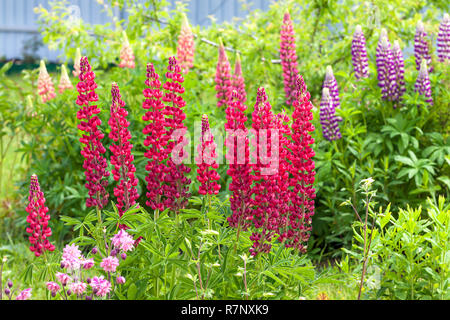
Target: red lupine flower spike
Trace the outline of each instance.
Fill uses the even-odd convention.
[[[226,53],[225,48],[223,44],[221,38],[220,40],[218,65],[217,63],[215,80],[216,84],[215,88],[217,92],[216,96],[217,98],[217,107],[226,106],[230,103],[233,88],[232,84],[231,73],[231,67],[228,59]]]
[[[136,203],[136,201],[139,196],[136,188],[138,181],[134,173],[136,169],[133,163],[134,158],[131,152],[133,146],[130,142],[131,134],[128,129],[129,123],[126,118],[128,114],[127,110],[124,108],[125,104],[121,97],[118,85],[113,82],[111,91],[112,97],[111,114],[108,123],[111,129],[109,137],[114,143],[109,147],[112,153],[111,160],[111,165],[115,166],[112,170],[114,180],[119,182],[114,189],[114,194],[117,198],[117,206],[120,216]],[[123,228],[126,226],[120,226]]]
[[[284,86],[286,98],[286,102],[289,106],[295,98],[295,84],[296,78],[298,74],[297,65],[298,65],[296,51],[294,30],[291,18],[289,12],[286,12],[284,15],[283,22],[280,35],[281,36],[280,49],[280,57],[283,70]]]
[[[38,257],[47,250],[50,251],[54,251],[55,247],[48,239],[52,234],[51,228],[47,225],[50,219],[50,215],[48,213],[48,207],[45,206],[45,200],[44,193],[41,191],[37,176],[34,173],[31,177],[29,195],[28,199],[29,203],[26,209],[28,215],[26,221],[31,225],[26,228],[26,232],[30,234],[29,239],[31,246],[28,248]]]
[[[247,96],[245,89],[245,82],[242,73],[242,69],[240,57],[239,53],[236,54],[236,59],[234,73],[232,77],[232,83],[233,89],[237,92],[239,100],[243,103],[245,103]]]
[[[76,103],[81,107],[77,113],[77,118],[81,121],[77,128],[84,132],[79,141],[86,146],[82,148],[81,153],[85,158],[83,166],[85,170],[86,182],[85,186],[89,191],[89,196],[86,200],[86,206],[90,207],[97,206],[100,210],[107,204],[109,195],[105,189],[108,184],[107,178],[110,174],[107,170],[107,160],[102,156],[106,151],[101,142],[105,135],[97,128],[101,125],[101,121],[97,115],[101,110],[96,105],[90,104],[98,101],[98,97],[95,91],[97,85],[94,80],[95,76],[88,61],[87,57],[82,57],[80,61],[80,70],[79,81],[77,85],[77,89],[79,93]]]

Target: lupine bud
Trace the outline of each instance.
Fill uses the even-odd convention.
[[[202,128],[200,140],[200,144],[198,146],[198,157],[196,157],[197,171],[197,179],[201,184],[198,191],[200,195],[211,194],[218,194],[221,186],[216,182],[221,178],[217,172],[218,165],[216,161],[217,156],[216,151],[216,146],[209,124],[208,117],[205,113],[202,117]]]
[[[124,260],[126,260],[127,256],[127,254],[126,253],[122,253],[121,255],[121,259]]]
[[[81,72],[80,65],[81,57],[81,53],[80,48],[77,48],[76,51],[76,55],[74,61],[74,69],[72,72],[74,77],[78,78]]]
[[[217,65],[216,70],[215,80],[216,84],[215,88],[217,93],[216,95],[217,101],[217,107],[226,106],[230,103],[233,88],[232,84],[231,75],[231,67],[226,54],[225,48],[221,39],[220,38],[219,51],[219,56]]]
[[[177,54],[177,59],[184,74],[188,73],[189,69],[193,67],[194,55],[195,48],[194,37],[188,21],[187,16],[183,13],[183,20],[180,32],[178,39]]]
[[[445,62],[445,61],[449,62],[450,58],[450,18],[449,14],[445,13],[442,20],[441,25],[440,23],[437,39],[437,50],[438,60],[441,62]]]
[[[92,300],[92,296],[88,296],[90,295],[86,296],[86,300]]]
[[[41,98],[44,103],[56,97],[55,91],[54,87],[53,82],[47,71],[44,60],[41,60],[40,63],[39,76],[38,78],[37,91]]]
[[[137,190],[138,180],[133,173],[137,170],[133,163],[134,157],[131,153],[133,146],[130,142],[131,134],[128,129],[129,123],[126,118],[128,114],[127,110],[124,108],[125,104],[121,97],[118,85],[113,82],[111,91],[112,97],[112,103],[110,111],[110,118],[108,122],[111,130],[108,137],[114,142],[109,146],[112,153],[111,158],[112,172],[114,180],[119,182],[114,189],[114,194],[117,198],[117,207],[120,217],[131,207],[135,204],[139,196]],[[120,225],[119,228],[126,228],[126,225]]]
[[[337,81],[336,80],[331,66],[327,66],[326,71],[325,77],[323,85],[323,88],[327,88],[329,89],[329,93],[333,103],[333,107],[335,108],[339,108],[340,106],[339,90],[337,85]]]
[[[418,94],[423,95],[424,95],[427,103],[431,105],[433,105],[431,86],[429,78],[427,65],[425,59],[423,59],[421,63],[421,67],[415,84],[415,91],[420,93]]]
[[[9,288],[12,288],[13,284],[14,283],[10,280],[8,280],[7,285]]]
[[[61,73],[60,82],[58,86],[59,92],[60,94],[64,92],[66,90],[74,88],[69,78],[65,65],[62,65],[61,68]]]
[[[368,68],[368,62],[366,46],[366,41],[360,25],[357,25],[353,37],[351,53],[352,51],[352,61],[354,69],[356,79],[365,78],[369,77]]]
[[[320,121],[324,138],[330,141],[337,140],[341,138],[341,134],[339,128],[339,123],[342,119],[335,115],[335,110],[332,99],[329,93],[329,88],[323,88],[322,98],[320,104]]]
[[[81,70],[77,87],[79,93],[76,103],[81,107],[77,113],[77,118],[81,120],[78,129],[84,132],[79,141],[86,146],[82,148],[81,153],[85,158],[83,166],[85,170],[86,182],[85,186],[88,190],[89,197],[86,200],[86,206],[91,207],[95,206],[101,209],[107,204],[109,195],[106,190],[108,183],[109,172],[107,170],[107,160],[102,156],[106,151],[101,141],[105,135],[98,129],[102,122],[98,116],[101,110],[96,105],[90,104],[98,101],[98,96],[95,92],[97,85],[94,80],[95,76],[88,61],[87,57],[82,57],[80,62]]]
[[[9,288],[5,288],[5,290],[4,291],[7,296],[9,296],[11,292]]]
[[[120,54],[120,60],[119,67],[124,68],[135,68],[135,61],[134,63],[135,58],[133,52],[133,51],[129,43],[128,38],[124,30],[122,34],[123,35],[123,39],[122,46]]]
[[[431,61],[430,48],[431,44],[424,27],[424,26],[421,20],[417,24],[415,37],[414,40],[414,51],[416,64],[416,68],[418,71],[421,67],[421,60],[425,60],[428,66],[428,71],[430,74],[433,70],[431,65]]]
[[[247,98],[247,97],[245,89],[245,82],[242,73],[242,69],[240,57],[239,53],[236,54],[236,59],[234,73],[232,77],[232,82],[233,90],[235,90],[236,91],[238,95],[238,99],[244,104]]]
[[[45,202],[44,193],[41,191],[37,176],[34,173],[31,177],[29,196],[28,199],[29,203],[26,209],[28,215],[26,221],[31,225],[25,231],[30,234],[29,239],[31,246],[28,248],[38,257],[46,250],[54,252],[55,246],[50,243],[48,239],[52,233],[51,229],[48,225],[51,216],[48,214],[48,207],[45,206]]]
[[[290,106],[295,98],[295,84],[296,78],[298,74],[297,65],[298,65],[296,51],[294,30],[289,11],[284,14],[283,22],[280,34],[280,57],[283,70],[284,87],[286,99],[286,103]]]
[[[98,251],[97,247],[95,247],[91,250],[92,254],[94,254],[95,255]]]
[[[73,292],[69,289],[70,290],[66,290],[68,291],[66,292],[69,297],[72,293]]]
[[[124,284],[126,281],[124,277],[122,276],[118,276],[116,279],[117,284]]]

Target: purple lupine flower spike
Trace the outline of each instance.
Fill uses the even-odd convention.
[[[376,51],[376,59],[378,78],[378,86],[381,88],[382,98],[386,100],[395,100],[397,91],[396,72],[393,53],[391,47],[391,45],[388,39],[386,29],[382,29]]]
[[[396,89],[395,96],[393,100],[397,101],[401,99],[406,90],[405,85],[404,75],[405,71],[404,66],[404,61],[403,54],[398,41],[396,41],[398,40],[394,41],[393,50],[393,57],[394,65],[396,73],[396,85],[397,83]]]
[[[414,40],[414,49],[416,65],[416,69],[419,70],[421,66],[422,59],[424,59],[428,66],[428,71],[430,74],[433,70],[431,64],[430,45],[428,37],[423,25],[422,21],[419,21],[416,28],[416,32]]]
[[[339,128],[339,122],[343,120],[335,115],[335,109],[332,98],[330,94],[329,88],[324,87],[322,93],[322,98],[320,104],[320,121],[322,128],[324,138],[330,141],[337,140],[341,138],[341,134]]]
[[[368,62],[366,46],[366,41],[360,25],[357,25],[353,37],[351,53],[352,53],[352,61],[354,68],[355,76],[357,79],[369,77],[368,68]]]
[[[438,34],[437,39],[437,48],[438,60],[441,62],[450,61],[450,16],[446,13],[444,16],[440,25]]]
[[[426,96],[425,97],[426,102],[430,104],[431,105],[433,105],[433,101],[431,95],[431,86],[429,78],[428,69],[425,59],[423,59],[421,63],[421,67],[415,84],[415,91],[420,93],[418,94]]]
[[[327,66],[326,70],[325,79],[323,84],[323,88],[327,88],[329,89],[329,93],[331,97],[333,104],[333,108],[339,108],[340,106],[339,92],[336,80],[331,66]]]

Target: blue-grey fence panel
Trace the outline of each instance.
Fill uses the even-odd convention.
[[[38,16],[34,12],[34,8],[40,5],[47,9],[50,9],[49,0],[0,0],[0,58],[12,59],[13,58],[23,58],[25,54],[32,54],[56,62],[59,51],[51,50],[45,45],[34,51],[32,46],[33,41],[40,38],[37,21]],[[189,12],[188,17],[191,23],[195,25],[206,26],[210,25],[211,21],[209,17],[210,15],[214,16],[217,22],[231,21],[235,17],[244,18],[248,12],[242,10],[242,0],[192,0],[188,1],[184,0],[187,4]],[[68,2],[71,7],[73,14],[79,12],[80,17],[85,21],[92,24],[104,24],[111,21],[111,19],[104,10],[103,6],[95,0],[69,0]],[[247,2],[252,4],[250,10],[258,9],[267,10],[270,3],[275,0],[252,0]],[[128,13],[115,10],[114,14],[120,18],[126,18]],[[175,8],[175,2],[180,0],[168,0],[171,4],[171,8]]]

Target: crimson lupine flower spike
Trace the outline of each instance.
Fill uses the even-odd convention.
[[[221,186],[216,182],[221,179],[218,173],[217,174],[218,165],[216,161],[217,156],[216,151],[216,145],[214,142],[214,138],[209,125],[208,117],[205,113],[202,117],[202,129],[200,143],[198,146],[198,158],[195,159],[198,167],[197,172],[197,179],[201,184],[198,191],[200,195],[211,194],[218,194]]]
[[[217,92],[216,96],[217,98],[217,107],[226,106],[230,103],[233,89],[231,79],[231,67],[229,61],[227,57],[223,43],[221,39],[219,39],[219,55],[215,78],[216,85],[215,88]]]
[[[414,50],[416,65],[416,69],[419,70],[421,66],[422,59],[424,59],[428,66],[428,71],[430,74],[433,70],[431,65],[431,61],[430,48],[431,44],[425,31],[422,21],[419,21],[417,24],[415,37],[414,40]]]
[[[231,193],[230,200],[232,215],[227,218],[230,226],[246,231],[251,223],[252,202],[251,204],[251,189],[252,179],[250,174],[251,170],[249,163],[249,147],[248,132],[245,123],[247,120],[245,113],[246,107],[241,100],[241,96],[234,89],[231,103],[226,110],[226,118],[225,129],[227,133],[226,138],[226,143],[227,151],[226,156],[229,166],[227,173],[232,179],[229,188]]]
[[[341,134],[339,128],[339,123],[342,119],[335,115],[335,110],[328,88],[323,88],[322,98],[320,104],[320,121],[324,138],[330,141],[337,140],[341,138]]]
[[[108,123],[111,129],[108,137],[115,142],[111,144],[110,149],[112,153],[111,160],[111,165],[115,166],[112,170],[114,180],[119,182],[114,189],[114,194],[117,198],[117,206],[120,216],[136,203],[139,196],[136,188],[138,181],[134,174],[136,169],[133,163],[134,157],[131,153],[133,146],[130,142],[131,135],[128,129],[129,123],[126,118],[128,114],[127,110],[124,108],[125,104],[121,97],[118,85],[113,82],[111,91],[112,97],[111,114]]]
[[[314,214],[314,200],[316,196],[313,185],[315,176],[315,164],[313,160],[315,153],[311,146],[315,142],[310,133],[315,129],[311,122],[313,118],[312,110],[313,106],[309,100],[310,95],[301,75],[297,80],[297,99],[294,104],[292,131],[292,139],[290,159],[291,165],[289,169],[291,174],[291,178],[289,184],[291,188],[291,195],[289,225],[285,243],[286,247],[293,247],[302,252],[306,251],[311,229],[312,217]]]
[[[185,14],[183,14],[183,21],[178,39],[177,54],[177,58],[181,68],[184,74],[186,74],[190,71],[188,70],[193,67],[194,56],[195,48],[194,37],[187,18]]]
[[[294,31],[292,22],[290,16],[289,11],[284,14],[283,22],[280,34],[281,41],[280,42],[280,57],[283,70],[284,87],[286,99],[286,102],[289,106],[295,99],[296,94],[295,91],[295,81],[298,74],[297,65],[298,65],[297,60]]]
[[[404,61],[403,54],[398,41],[394,41],[393,50],[393,57],[394,67],[396,74],[396,90],[395,95],[392,100],[399,101],[405,92],[406,90],[404,76],[405,71],[404,66]]]
[[[438,60],[441,62],[450,61],[450,18],[449,14],[445,13],[442,20],[441,25],[440,23],[437,39],[437,50]]]
[[[240,57],[239,53],[236,54],[236,59],[234,73],[232,77],[232,82],[233,90],[237,91],[239,101],[240,101],[245,104],[247,97],[245,87],[245,82],[242,73],[242,69]]]
[[[368,68],[368,62],[366,46],[366,42],[361,26],[357,25],[353,36],[351,52],[352,52],[352,60],[356,79],[365,78],[369,77]]]
[[[266,94],[264,88],[260,87],[257,93],[257,99],[252,116],[252,127],[256,136],[251,142],[254,146],[252,154],[256,161],[252,166],[254,175],[252,177],[255,183],[252,189],[252,195],[254,193],[252,219],[254,230],[250,238],[254,242],[249,252],[254,256],[260,253],[266,253],[270,252],[271,246],[271,241],[273,237],[279,229],[278,223],[279,219],[278,200],[277,202],[278,183],[276,171],[278,167],[277,163],[273,163],[272,154],[274,148],[279,147],[271,144],[271,142],[276,123],[275,118]],[[264,159],[264,153],[263,148],[265,149],[266,159]],[[267,133],[265,138],[260,134]],[[278,158],[274,161],[278,162]]]
[[[86,200],[86,206],[91,207],[95,206],[101,210],[108,202],[109,195],[106,190],[108,183],[107,179],[110,173],[107,170],[107,160],[102,156],[106,151],[100,140],[105,136],[98,128],[101,124],[101,121],[97,115],[101,110],[97,106],[90,104],[98,101],[98,96],[95,92],[97,85],[94,80],[95,76],[88,61],[87,57],[82,57],[80,61],[80,70],[79,81],[77,85],[77,89],[79,93],[76,102],[81,108],[77,111],[77,119],[82,120],[78,126],[78,129],[84,132],[79,141],[86,146],[82,148],[81,153],[85,158],[83,166],[85,170],[86,182],[85,186],[89,191],[89,196]]]
[[[40,188],[37,175],[33,174],[31,177],[29,195],[28,199],[29,203],[26,209],[28,215],[26,221],[31,225],[26,228],[26,232],[30,234],[29,239],[31,246],[28,248],[38,257],[46,251],[54,251],[55,246],[50,243],[48,239],[52,234],[51,228],[47,225],[50,219],[50,215],[48,213],[48,209],[45,205],[46,200],[43,193]]]
[[[337,82],[333,73],[332,67],[327,65],[325,77],[323,85],[323,88],[328,88],[333,104],[333,108],[339,108],[340,106],[339,90],[337,84]]]
[[[170,157],[167,161],[167,169],[164,181],[167,183],[163,187],[163,193],[166,198],[165,203],[166,207],[170,207],[177,215],[180,209],[184,208],[187,203],[190,196],[189,190],[189,186],[192,181],[184,176],[189,173],[191,169],[181,162],[189,155],[185,152],[184,148],[189,142],[185,137],[187,129],[183,123],[186,116],[183,110],[186,104],[181,95],[186,91],[181,84],[185,81],[181,73],[181,69],[175,57],[170,57],[169,60],[168,72],[166,72],[167,81],[163,85],[165,92],[162,99],[166,104],[164,111],[167,130],[166,135],[170,140],[167,142],[166,150]]]
[[[161,90],[161,83],[158,75],[155,71],[153,64],[147,63],[147,78],[145,83],[149,88],[144,89],[143,93],[146,98],[143,103],[143,108],[148,110],[143,117],[143,121],[149,122],[142,131],[146,136],[144,144],[148,148],[144,154],[145,157],[149,159],[145,168],[148,173],[145,179],[147,183],[147,191],[146,195],[147,199],[146,204],[154,210],[164,211],[164,204],[162,200],[162,193],[163,195],[162,185],[166,168],[165,164],[161,163],[169,156],[164,146],[167,144],[167,139],[165,127],[165,120],[163,110],[165,107],[162,101],[163,92]]]
[[[427,65],[425,59],[423,59],[421,63],[421,67],[415,84],[415,91],[420,93],[418,94],[423,95],[424,95],[426,99],[426,102],[430,104],[431,105],[433,105],[433,102],[431,94],[432,94],[431,90],[431,86],[429,78]]]
[[[43,103],[45,103],[50,100],[56,97],[56,95],[53,82],[47,71],[45,63],[42,59],[40,63],[39,73],[37,87],[38,94],[40,95]]]

